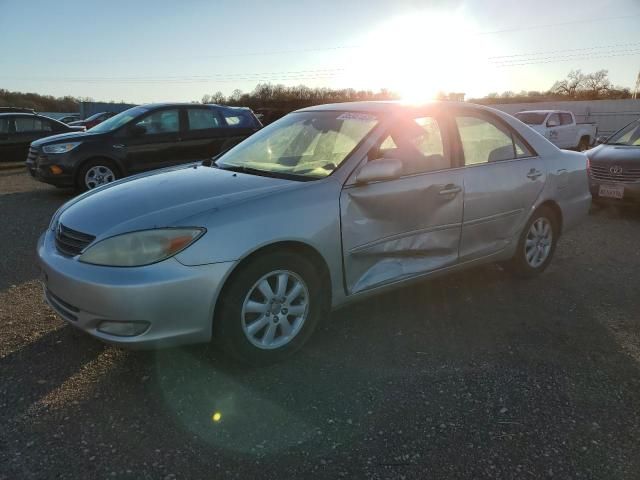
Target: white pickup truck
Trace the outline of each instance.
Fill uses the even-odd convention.
[[[577,123],[574,115],[571,111],[549,110],[534,110],[530,111],[522,111],[515,114],[515,117],[535,130],[557,146],[563,149],[574,149],[580,151],[586,150],[594,143],[597,133],[597,125],[594,123]]]

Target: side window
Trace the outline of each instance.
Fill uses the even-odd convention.
[[[572,118],[571,114],[567,113],[561,113],[559,114],[560,118],[560,123],[561,125],[565,125],[572,124]]]
[[[403,175],[422,173],[450,168],[450,163],[445,155],[440,127],[436,119],[429,116],[425,116],[407,120],[399,125],[387,136],[382,141],[379,148],[379,156],[385,158],[395,158],[403,161]]]
[[[228,127],[244,128],[248,128],[252,127],[252,123],[250,119],[244,112],[240,111],[223,110],[222,113],[226,123]]]
[[[556,126],[560,125],[560,119],[559,114],[555,113],[551,115],[550,115],[548,119],[547,120],[547,126],[550,127]]]
[[[532,156],[532,152],[514,136],[512,132],[505,127],[499,126],[483,118],[472,116],[457,116],[456,120],[465,159],[465,166]]]
[[[28,132],[53,131],[50,122],[36,117],[31,117],[27,116],[25,117],[15,117],[15,123],[16,133]]]
[[[4,117],[0,118],[0,134],[6,134],[10,133],[10,128],[10,124],[13,124],[13,118],[11,117]],[[13,128],[11,128],[12,131],[14,129]],[[11,127],[13,127],[13,125],[11,125]]]
[[[153,134],[174,133],[179,131],[179,113],[178,109],[169,109],[167,110],[162,110],[154,112],[146,116],[135,125],[145,127],[146,131],[145,134]]]
[[[189,123],[189,130],[201,130],[219,128],[220,123],[215,111],[208,108],[202,108],[194,109],[192,108],[187,110],[187,114]]]

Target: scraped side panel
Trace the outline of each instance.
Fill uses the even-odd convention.
[[[346,286],[349,293],[355,293],[450,265],[457,261],[462,218],[463,194],[441,196],[440,191],[450,184],[462,186],[462,173],[458,171],[447,171],[402,178],[397,180],[347,188],[341,194],[341,213]]]

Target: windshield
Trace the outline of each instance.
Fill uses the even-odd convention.
[[[143,107],[133,107],[110,118],[88,130],[88,131],[103,133],[112,131],[120,127],[144,113],[148,110]]]
[[[220,168],[242,168],[274,173],[319,178],[329,175],[340,165],[375,126],[378,122],[377,118],[370,114],[351,112],[321,112],[315,111],[294,113],[290,114],[256,133],[221,157],[216,163]]]
[[[632,146],[640,146],[640,121],[635,121],[613,135],[607,140],[607,144],[623,145]]]
[[[548,115],[546,113],[526,112],[516,113],[515,116],[516,118],[526,124],[531,125],[539,125],[543,124],[545,119]]]

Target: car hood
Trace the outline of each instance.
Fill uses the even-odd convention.
[[[58,220],[67,227],[99,238],[137,230],[166,227],[187,226],[204,226],[192,224],[194,217],[208,211],[213,211],[237,202],[269,194],[283,189],[301,186],[301,182],[239,173],[194,164],[150,173],[126,179],[86,193],[64,206]]]
[[[640,147],[628,146],[622,146],[602,144],[586,152],[587,156],[593,164],[604,164],[613,166],[614,164],[621,167],[640,168]]]
[[[77,130],[79,131],[74,131],[50,136],[39,139],[34,141],[31,145],[35,147],[39,147],[45,145],[62,141],[85,141],[97,136],[102,135],[101,133],[92,133],[81,130]]]

